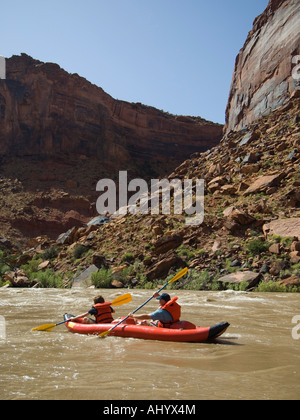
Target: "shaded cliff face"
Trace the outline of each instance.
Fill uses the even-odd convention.
[[[226,114],[226,121],[225,132],[238,131],[252,122],[268,114],[286,102],[292,97],[299,94],[297,83],[292,76],[293,67],[292,58],[300,54],[300,34],[299,30],[300,12],[300,0],[270,0],[266,10],[254,20],[253,28],[250,32],[244,45],[236,59],[235,66]]]
[[[208,122],[200,118],[174,116],[160,111],[152,107],[115,100],[98,87],[75,74],[71,75],[55,64],[37,61],[22,53],[7,60],[7,79],[0,82],[0,100],[1,104],[0,127],[0,155],[7,156],[50,158],[68,161],[72,159],[93,159],[108,166],[109,171],[127,169],[132,166],[141,169],[147,161],[147,167],[159,163],[166,173],[178,163],[195,151],[202,151],[217,144],[222,136],[222,126]]]

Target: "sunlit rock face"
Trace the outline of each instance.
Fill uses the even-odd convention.
[[[252,30],[250,31],[245,44],[237,56],[226,113],[226,123],[225,132],[240,130],[261,117],[269,114],[280,106],[289,101],[292,96],[299,95],[299,88],[297,80],[293,77],[293,69],[296,63],[297,57],[300,53],[300,34],[299,30],[300,12],[300,0],[270,0],[266,10],[255,19]]]

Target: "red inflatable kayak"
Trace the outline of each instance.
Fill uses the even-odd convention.
[[[181,342],[203,342],[215,339],[220,336],[226,331],[230,324],[226,322],[220,323],[211,327],[197,327],[193,324],[187,321],[181,321],[172,325],[172,328],[161,328],[145,326],[136,324],[132,318],[129,318],[113,330],[110,334],[112,336],[152,340]],[[97,335],[108,330],[120,320],[115,320],[115,322],[110,324],[87,324],[81,323],[79,318],[76,322],[66,322],[66,326],[72,333],[91,335]],[[72,315],[65,314],[64,319],[65,321],[72,317]]]

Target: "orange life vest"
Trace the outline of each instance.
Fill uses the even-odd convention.
[[[160,308],[167,311],[171,314],[172,318],[172,321],[166,322],[162,322],[161,320],[158,324],[158,327],[166,328],[170,328],[170,326],[174,323],[178,322],[180,320],[181,312],[181,306],[177,303],[178,297],[175,297],[169,301],[163,306]]]
[[[104,323],[111,323],[113,320],[112,313],[113,311],[110,305],[111,305],[111,302],[106,302],[99,304],[95,304],[93,307],[97,310],[96,321],[97,324]]]

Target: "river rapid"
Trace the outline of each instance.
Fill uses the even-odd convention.
[[[102,339],[91,336],[76,335],[69,332],[64,325],[58,326],[51,332],[32,332],[31,329],[42,324],[60,322],[65,312],[79,315],[91,308],[94,295],[102,293],[106,300],[112,300],[129,291],[78,289],[67,290],[49,289],[2,289],[0,295],[0,400],[137,400],[179,400],[192,401],[220,399],[224,400],[241,399],[300,399],[300,294],[263,294],[230,291],[210,292],[177,291],[182,309],[182,318],[201,326],[210,326],[223,321],[231,323],[226,333],[214,343],[176,343],[109,337]],[[115,308],[117,316],[123,316],[134,310],[151,296],[151,290],[132,290],[132,303]],[[158,305],[154,299],[143,308],[141,312],[152,312]]]

